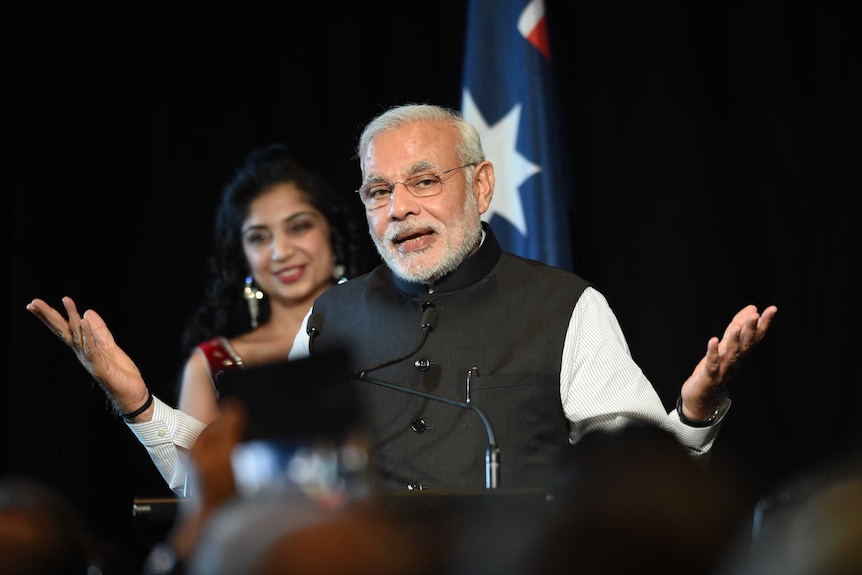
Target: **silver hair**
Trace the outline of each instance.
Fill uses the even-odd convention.
[[[365,160],[368,149],[373,139],[379,135],[402,127],[415,122],[426,121],[441,122],[454,126],[459,133],[459,140],[456,149],[460,164],[477,164],[485,160],[485,156],[479,134],[475,127],[463,118],[459,111],[446,107],[428,104],[407,104],[390,108],[371,120],[365,127],[360,136],[357,148],[357,157],[360,163],[362,178],[366,178]],[[472,178],[473,166],[468,169],[468,181]]]

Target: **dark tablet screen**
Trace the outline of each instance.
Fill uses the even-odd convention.
[[[295,360],[279,362],[263,366],[226,372],[219,376],[217,384],[220,401],[233,396],[245,405],[248,413],[246,439],[292,439],[306,441],[318,438],[339,441],[359,428],[362,422],[353,384],[345,367],[345,353],[334,351]]]

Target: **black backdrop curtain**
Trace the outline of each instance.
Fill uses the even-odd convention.
[[[385,106],[423,100],[459,108],[466,2],[405,3],[396,10],[363,2],[146,2],[93,5],[15,0],[10,152],[12,186],[7,195],[10,288],[5,380],[0,392],[3,411],[2,472],[36,475],[56,485],[83,506],[93,527],[137,556],[146,548],[131,516],[132,497],[169,494],[132,433],[106,411],[104,397],[72,357],[23,307],[35,296],[57,304],[66,293],[103,314],[124,348],[135,358],[155,393],[171,400],[179,363],[178,330],[198,299],[217,194],[229,171],[250,148],[277,140],[290,142],[310,162],[327,171],[337,188],[350,195],[360,179],[353,153],[360,126]],[[858,447],[860,436],[860,307],[853,283],[861,243],[850,202],[859,192],[860,46],[845,3],[736,1],[721,4],[681,2],[548,2],[550,30],[574,169],[573,245],[576,269],[605,292],[630,342],[631,350],[669,408],[712,334],[717,336],[737,309],[748,303],[780,306],[777,323],[732,390],[734,405],[714,450],[713,461],[737,469],[753,499],[785,480]]]

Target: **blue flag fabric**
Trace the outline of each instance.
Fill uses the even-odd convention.
[[[496,178],[495,193],[490,207],[482,218],[491,224],[505,250],[564,269],[573,270],[571,250],[570,215],[574,182],[568,168],[561,130],[562,119],[558,111],[557,95],[549,49],[543,0],[470,0],[467,16],[461,111],[464,117],[478,128],[485,148],[486,157],[494,164]]]

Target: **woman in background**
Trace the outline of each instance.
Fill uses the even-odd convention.
[[[295,335],[315,299],[333,284],[356,276],[361,270],[357,227],[342,199],[334,194],[326,181],[300,164],[283,144],[273,144],[250,152],[225,187],[215,220],[213,250],[208,260],[206,289],[202,304],[188,322],[182,337],[182,352],[187,358],[179,380],[177,407],[205,424],[211,423],[218,415],[218,376],[222,371],[261,365],[287,359]]]

